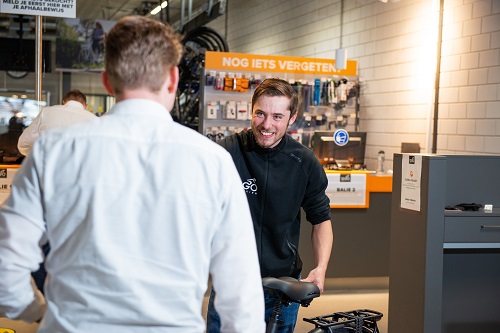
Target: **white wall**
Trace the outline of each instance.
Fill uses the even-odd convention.
[[[438,135],[438,151],[444,153],[491,154],[500,154],[500,0],[469,1],[465,0],[446,0],[444,28],[443,57],[443,64],[441,75],[440,108]]]
[[[434,87],[437,49],[439,4],[437,0],[402,0],[385,3],[374,0],[344,0],[343,48],[347,49],[349,58],[357,61],[362,90],[360,130],[368,132],[366,160],[369,169],[375,169],[377,151],[385,149],[387,162],[392,164],[392,153],[400,151],[401,142],[419,142],[423,152],[431,152],[434,103]],[[445,0],[445,15],[443,39],[443,49],[437,148],[438,153],[500,153],[500,63],[500,0]],[[328,58],[333,58],[340,43],[340,0],[273,0],[243,1],[229,0],[228,17],[223,16],[209,25],[227,38],[231,52]]]

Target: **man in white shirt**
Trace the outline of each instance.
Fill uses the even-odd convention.
[[[18,144],[18,149],[25,157],[31,149],[35,140],[38,138],[41,132],[64,126],[70,125],[95,118],[96,116],[87,110],[86,97],[81,91],[74,89],[66,93],[62,100],[62,105],[56,105],[43,108],[41,111],[29,126],[24,130],[19,139]]]
[[[223,332],[260,333],[265,331],[263,293],[251,217],[239,175],[228,152],[197,132],[174,122],[169,112],[174,104],[179,77],[178,64],[182,55],[182,46],[177,35],[171,27],[153,19],[133,15],[121,20],[109,31],[105,45],[106,69],[102,77],[106,90],[116,97],[117,103],[105,116],[90,121],[42,133],[23,163],[14,180],[10,196],[0,209],[0,315],[32,322],[41,319],[38,333],[69,332],[204,332],[205,324],[201,311],[209,274],[218,293],[214,304],[221,317]],[[42,260],[40,244],[50,241],[51,249],[46,261],[48,275],[45,286],[45,300],[30,284],[30,274]]]

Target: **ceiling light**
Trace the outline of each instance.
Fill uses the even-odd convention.
[[[161,6],[159,5],[150,12],[152,14],[150,15],[155,15],[161,11]]]
[[[157,14],[163,9],[166,7],[167,7],[168,3],[167,1],[164,1],[160,4],[162,5],[159,5],[152,10],[151,10],[150,14],[152,15],[156,15]]]
[[[347,52],[343,47],[342,41],[343,35],[343,26],[344,4],[344,0],[341,0],[341,4],[340,23],[340,48],[336,50],[335,64],[335,68],[341,70],[343,70],[347,68]]]
[[[343,49],[338,49],[336,50],[335,63],[335,68],[340,70],[345,69],[347,69],[347,50]]]

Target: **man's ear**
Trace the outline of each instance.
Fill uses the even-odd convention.
[[[291,117],[289,121],[288,126],[292,125],[295,121],[297,117],[297,111],[294,115],[294,116]]]
[[[114,96],[115,96],[115,94],[111,84],[107,75],[107,72],[105,71],[103,71],[101,77],[102,84],[103,84],[105,88],[109,95]]]
[[[161,100],[161,104],[162,104],[170,111],[171,111],[175,102],[176,92],[177,92],[177,88],[179,81],[179,70],[177,66],[173,66],[168,72],[167,76],[164,81],[160,89],[159,95]]]
[[[175,94],[178,86],[179,80],[179,70],[177,66],[173,66],[175,67],[172,67],[169,74],[170,82],[168,87],[169,93]]]

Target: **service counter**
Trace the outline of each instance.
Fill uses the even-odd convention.
[[[20,166],[19,164],[0,164],[0,205],[6,200],[9,195],[12,181],[17,171]]]
[[[389,247],[391,208],[392,184],[392,175],[378,175],[370,171],[340,171],[326,170],[329,181],[327,192],[331,202],[331,215],[334,234],[334,243],[326,278],[354,278],[377,277],[389,277]],[[306,274],[315,266],[310,237],[312,226],[306,222],[305,214],[302,213],[301,237],[299,249],[303,262],[303,273]]]

